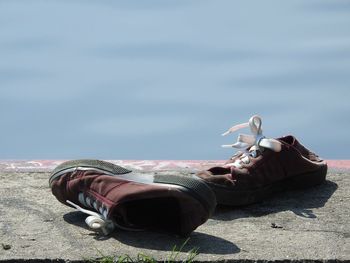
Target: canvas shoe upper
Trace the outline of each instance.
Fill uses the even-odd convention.
[[[66,162],[58,166],[53,172],[50,179],[50,184],[52,192],[61,203],[75,208],[89,215],[85,221],[92,229],[100,229],[106,234],[112,232],[115,227],[130,230],[152,230],[171,233],[186,236],[206,221],[213,211],[216,205],[215,196],[211,189],[199,179],[185,176],[169,175],[139,174],[108,162],[93,160],[78,160]]]
[[[232,147],[242,149],[228,161],[222,165],[213,167],[208,170],[198,172],[196,175],[206,181],[209,186],[213,189],[216,195],[218,204],[235,205],[243,205],[260,201],[271,194],[288,189],[303,188],[319,184],[325,181],[327,170],[327,166],[326,162],[302,145],[294,136],[290,135],[275,139],[267,138],[262,134],[261,123],[261,118],[255,114],[247,123],[234,126],[222,135],[226,135],[245,127],[250,127],[252,135],[248,135],[240,134],[236,143],[231,145],[224,145],[224,147]]]

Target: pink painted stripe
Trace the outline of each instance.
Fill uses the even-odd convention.
[[[327,163],[330,168],[349,169],[350,169],[350,160],[327,160]]]
[[[174,169],[179,170],[198,169],[202,169],[216,165],[221,163],[224,161],[211,161],[189,160],[183,160],[185,161],[177,160],[106,160],[118,165],[126,167],[133,170],[141,170],[145,171],[154,170],[169,170]],[[41,172],[45,172],[53,170],[55,167],[66,160],[7,160],[5,161],[0,161],[0,171],[20,172],[24,171]]]
[[[146,171],[153,170],[170,170],[174,169],[179,170],[196,170],[205,169],[217,165],[221,165],[226,161],[214,160],[108,160],[114,163],[134,170],[134,169]],[[63,160],[4,160],[0,162],[0,171],[5,172],[48,172],[54,169],[58,165],[65,161]],[[342,169],[350,170],[350,160],[327,160],[329,168]]]

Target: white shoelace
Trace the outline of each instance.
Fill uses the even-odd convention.
[[[91,202],[91,199],[88,197],[85,198],[83,193],[79,193],[79,202],[85,206],[93,208],[97,211],[101,212],[99,213],[85,209],[72,202],[68,200],[66,200],[66,202],[74,207],[78,210],[84,213],[89,215],[85,220],[86,224],[91,228],[95,230],[101,229],[104,235],[107,235],[113,231],[115,227],[114,223],[110,220],[107,219],[108,209],[102,207],[98,208],[97,205],[96,201]]]
[[[229,145],[222,145],[224,148],[231,147],[240,149],[244,149],[245,151],[239,159],[232,163],[227,164],[226,167],[230,167],[232,166],[240,169],[243,167],[242,164],[248,164],[250,161],[250,157],[257,158],[257,150],[263,150],[260,148],[267,148],[277,152],[281,151],[281,143],[274,139],[270,138],[266,138],[262,133],[262,128],[261,130],[262,123],[261,118],[257,115],[253,115],[249,120],[249,122],[236,125],[230,128],[229,130],[222,134],[222,136],[225,136],[236,131],[249,126],[252,133],[252,135],[240,134],[239,135],[236,143]],[[249,148],[248,151],[245,149]]]

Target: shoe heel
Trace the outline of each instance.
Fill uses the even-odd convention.
[[[327,172],[327,167],[325,164],[325,166],[318,170],[314,172],[302,174],[301,175],[290,178],[288,184],[287,189],[302,189],[312,187],[323,183],[325,180]]]

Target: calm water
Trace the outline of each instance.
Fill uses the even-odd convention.
[[[292,133],[305,144],[325,158],[349,159],[350,139],[350,1],[194,1],[187,0],[109,1],[30,1],[0,0],[0,114],[1,118],[0,159],[59,159],[82,158],[127,159],[226,159],[233,151],[229,149],[222,149],[220,145],[234,142],[237,136],[221,137],[221,133],[234,124],[247,121],[251,115],[257,113],[263,117],[264,134],[273,137]]]

